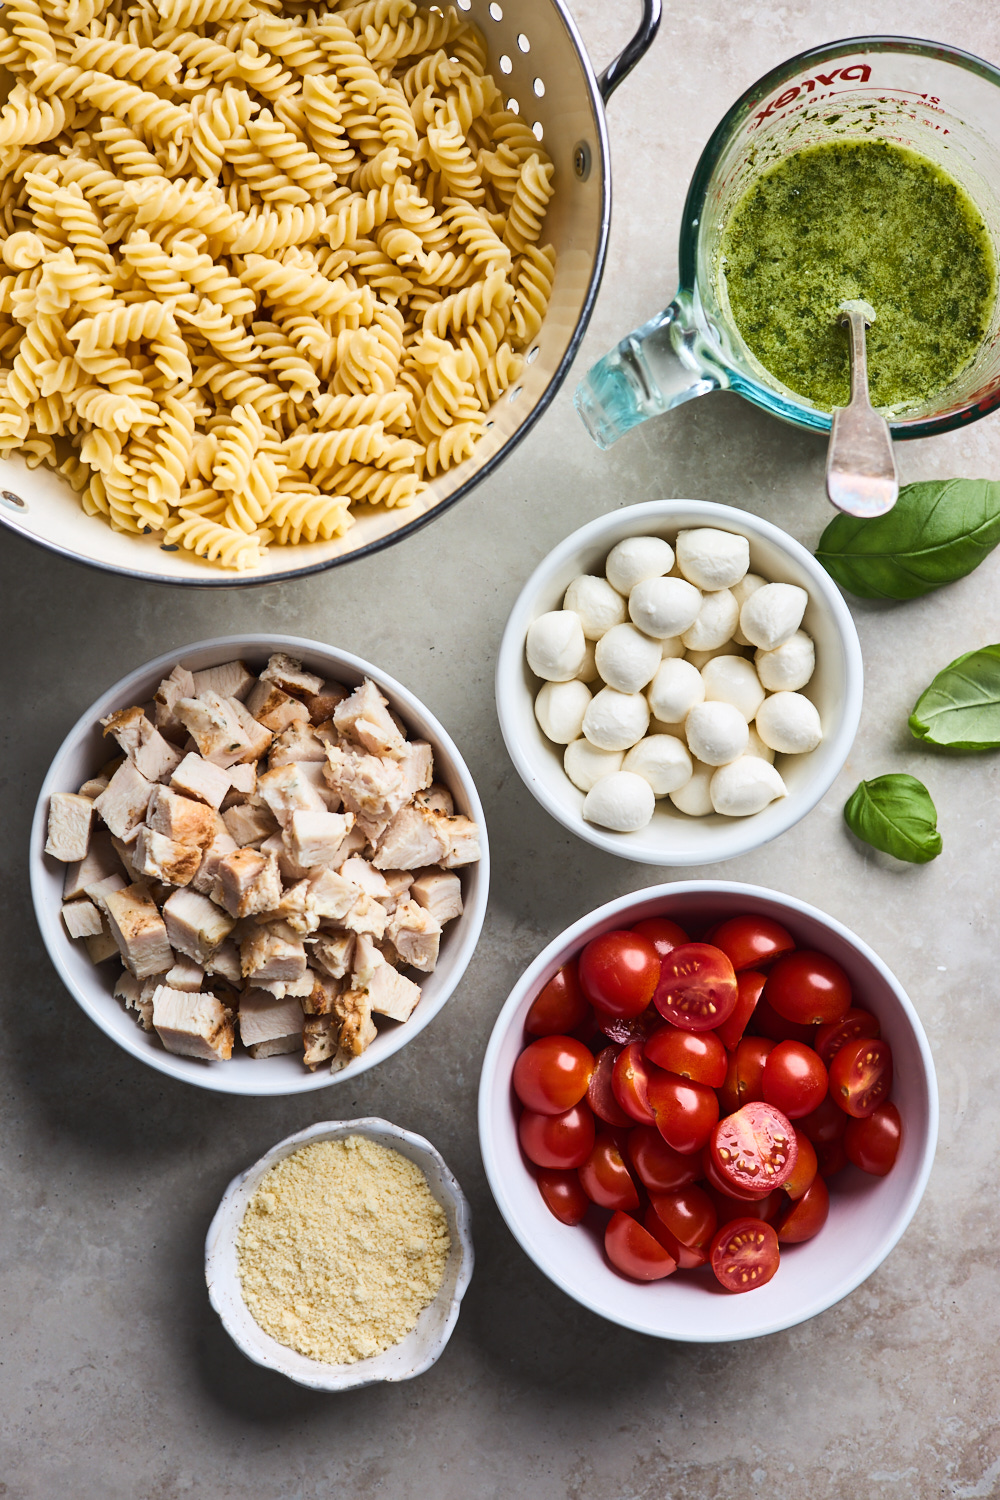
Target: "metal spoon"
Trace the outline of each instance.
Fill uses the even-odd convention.
[[[899,488],[890,432],[886,421],[872,406],[869,399],[865,339],[865,330],[875,319],[875,310],[864,301],[843,301],[837,314],[840,322],[848,325],[851,369],[850,404],[843,408],[834,408],[827,460],[826,487],[830,501],[842,511],[860,518],[869,518],[884,514],[895,505]]]

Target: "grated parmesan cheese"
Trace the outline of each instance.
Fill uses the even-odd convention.
[[[403,1155],[360,1135],[305,1146],[276,1164],[263,1177],[248,1206],[237,1237],[238,1272],[245,1302],[258,1324],[277,1341],[316,1361],[350,1364],[382,1352],[407,1336],[441,1287],[451,1244],[445,1212],[434,1198],[421,1169]]]

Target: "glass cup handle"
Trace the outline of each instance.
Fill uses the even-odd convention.
[[[612,93],[634,68],[648,50],[654,40],[660,25],[662,12],[662,0],[643,0],[643,14],[639,29],[624,49],[599,76],[598,83],[605,106]]]

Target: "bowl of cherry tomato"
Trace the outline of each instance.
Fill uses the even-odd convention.
[[[795,1325],[825,1310],[859,1286],[891,1252],[916,1211],[930,1172],[937,1140],[938,1104],[934,1064],[921,1023],[902,986],[879,957],[841,923],[793,897],[742,884],[695,881],[658,886],[611,901],[562,932],[525,971],[499,1015],[484,1059],[479,1096],[480,1142],[488,1179],[501,1213],[525,1252],[556,1285],[592,1311],[634,1331],[682,1341],[711,1342],[757,1337]]]

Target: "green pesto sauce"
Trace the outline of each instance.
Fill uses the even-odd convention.
[[[844,140],[805,148],[762,174],[739,202],[724,232],[721,249],[730,306],[742,338],[761,364],[786,386],[825,410],[849,402],[849,361],[846,329],[837,323],[836,310],[843,299],[865,299],[878,315],[867,335],[869,385],[873,405],[891,408],[920,402],[946,387],[968,364],[987,333],[996,294],[996,267],[991,239],[979,211],[962,188],[937,165],[911,151],[882,140]]]

